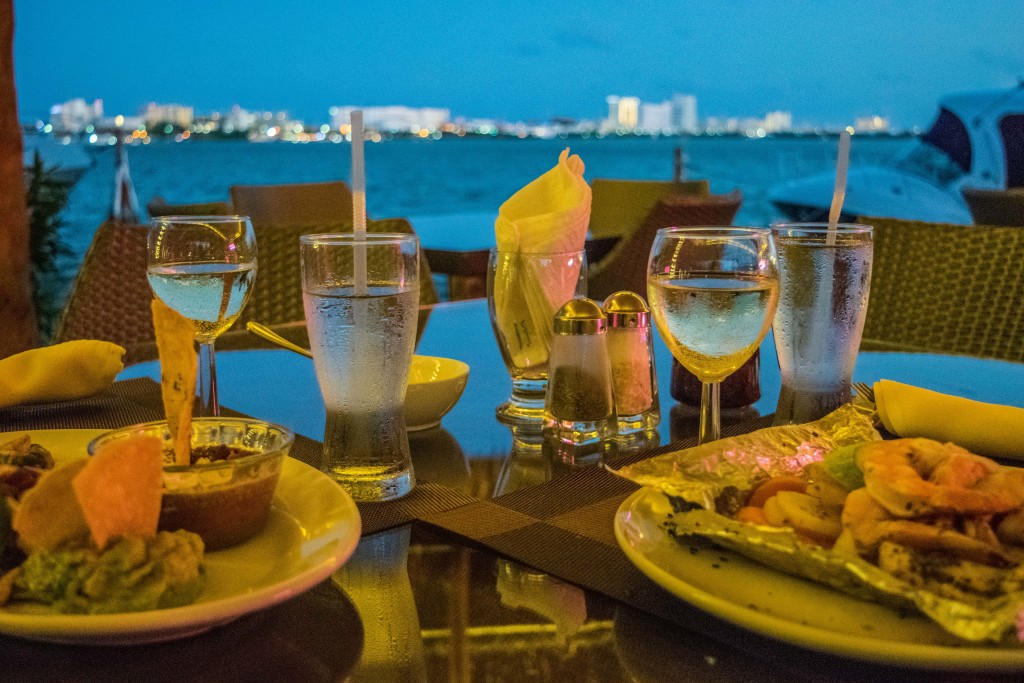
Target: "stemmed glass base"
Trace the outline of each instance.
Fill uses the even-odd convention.
[[[219,404],[217,394],[214,342],[199,342],[199,371],[198,376],[200,400],[199,409],[199,415],[205,417],[219,417]]]
[[[547,379],[512,379],[513,388],[512,393],[508,400],[496,409],[497,418],[501,423],[513,425],[534,424],[539,425],[543,418]]]
[[[720,381],[714,382],[702,382],[702,389],[700,415],[700,423],[698,437],[698,445],[719,439],[721,431],[720,422]]]

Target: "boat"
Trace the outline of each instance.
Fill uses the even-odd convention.
[[[1024,80],[1012,89],[973,92],[951,95],[940,102],[938,115],[928,131],[886,165],[850,165],[842,221],[852,221],[858,216],[881,216],[912,220],[958,224],[972,224],[972,217],[960,191],[965,187],[1004,189],[1024,186],[1024,85]],[[775,185],[769,191],[769,201],[790,220],[809,222],[827,220],[835,179],[833,170]]]
[[[82,144],[69,139],[55,138],[50,135],[23,135],[23,162],[26,172],[34,166],[36,153],[40,157],[44,168],[54,180],[71,187],[94,165],[94,158],[85,151]]]

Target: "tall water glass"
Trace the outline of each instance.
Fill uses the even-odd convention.
[[[415,341],[419,298],[418,263],[418,240],[414,235],[377,233],[358,236],[351,234],[303,235],[300,240],[304,309],[318,382],[326,409],[322,470],[341,484],[358,501],[383,501],[409,494],[415,483],[405,422],[404,402]]]
[[[840,224],[830,241],[827,224],[777,224],[772,227],[780,268],[780,301],[773,328],[782,381],[782,387],[775,417],[776,424],[802,423],[818,419],[851,400],[851,382],[864,325],[869,295],[872,258],[872,228],[866,225]]]
[[[586,255],[583,250],[551,253],[503,252],[495,249],[490,252],[487,285],[488,304],[491,323],[501,353],[512,380],[511,398],[497,408],[498,419],[509,424],[539,424],[543,417],[550,354],[554,331],[554,315],[563,304],[576,296],[584,296],[586,292]]]
[[[147,278],[156,297],[192,322],[199,345],[199,415],[216,416],[220,413],[217,397],[214,346],[216,338],[234,323],[248,299],[256,277],[257,265],[256,239],[249,218],[244,216],[166,216],[152,219],[148,237],[147,260]]]
[[[651,310],[659,332],[675,358],[702,382],[699,444],[720,438],[719,387],[721,381],[742,366],[758,347],[771,324],[778,298],[778,275],[772,237],[767,229],[719,227],[663,228],[656,233],[648,266],[648,293]]]

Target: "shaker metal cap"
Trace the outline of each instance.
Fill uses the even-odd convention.
[[[604,311],[598,303],[588,298],[577,298],[569,301],[562,306],[554,316],[554,330],[556,334],[565,335],[600,334],[604,333],[607,323]]]
[[[608,324],[613,328],[632,328],[647,327],[649,323],[649,309],[643,298],[635,292],[629,291],[620,291],[610,295],[605,299],[604,307],[608,315]]]

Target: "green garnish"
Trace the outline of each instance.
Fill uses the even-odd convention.
[[[829,475],[849,491],[863,487],[865,483],[863,474],[856,461],[856,452],[862,444],[852,444],[834,449],[825,456],[822,462]]]

